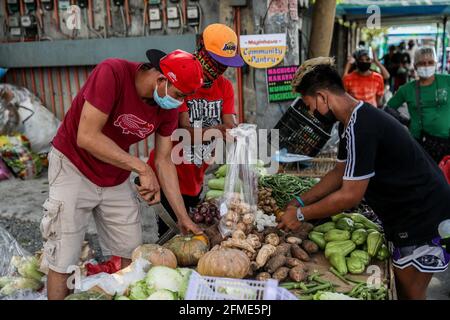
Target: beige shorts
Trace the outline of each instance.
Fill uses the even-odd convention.
[[[43,205],[44,213],[41,223],[41,232],[45,241],[43,258],[41,268],[44,269],[48,268],[59,273],[67,273],[68,267],[78,263],[82,245],[91,217],[94,217],[101,247],[104,255],[114,255],[130,259],[133,250],[142,243],[141,219],[137,197],[134,193],[129,179],[120,185],[112,187],[102,188],[94,184],[79,172],[77,168],[60,152],[53,147],[49,155],[49,168],[48,172],[49,190],[49,197]]]

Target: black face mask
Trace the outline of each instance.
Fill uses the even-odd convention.
[[[337,122],[337,119],[328,106],[328,112],[324,115],[323,115],[316,109],[313,113],[314,117],[322,123],[327,127],[331,127],[333,124]],[[317,108],[317,100],[316,102],[316,106]]]
[[[357,66],[358,70],[363,71],[361,72],[365,72],[369,70],[371,66],[371,63],[369,62],[357,62]]]
[[[316,110],[313,113],[314,117],[326,126],[326,127],[331,126],[337,121],[336,117],[335,116],[330,109],[325,115],[323,115]]]

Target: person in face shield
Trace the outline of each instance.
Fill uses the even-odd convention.
[[[339,135],[338,160],[335,168],[328,173],[310,191],[295,196],[285,209],[278,227],[283,229],[298,230],[303,221],[323,219],[357,206],[364,198],[382,222],[386,239],[390,242],[392,257],[399,295],[400,299],[425,299],[427,287],[434,272],[442,272],[447,269],[450,257],[442,246],[438,230],[440,223],[450,217],[450,187],[437,166],[399,122],[382,110],[377,109],[345,92],[342,81],[334,66],[334,61],[330,58],[320,57],[303,62],[293,79],[292,86],[296,92],[300,93],[310,113],[328,123],[339,122]]]
[[[384,80],[389,78],[389,73],[383,65],[381,64],[373,53],[374,59],[372,59],[368,50],[364,49],[359,49],[355,54],[356,70],[343,76],[343,81],[346,91],[355,98],[368,103],[376,107],[380,107],[382,105],[382,101],[384,94]],[[378,66],[382,72],[382,75],[371,70],[372,63]]]
[[[436,55],[433,47],[424,47],[416,50],[414,60],[414,67],[420,80],[414,80],[400,87],[396,94],[388,101],[387,106],[391,108],[398,109],[406,102],[411,119],[409,129],[411,133],[420,143],[436,162],[441,161],[444,156],[450,154],[450,100],[448,96],[450,89],[450,75],[440,74],[436,74]]]

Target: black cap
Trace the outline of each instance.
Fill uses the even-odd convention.
[[[162,73],[162,71],[160,67],[160,61],[163,57],[167,55],[166,53],[157,49],[149,49],[151,50],[147,50],[146,55],[148,59],[152,65],[154,67],[159,71]]]

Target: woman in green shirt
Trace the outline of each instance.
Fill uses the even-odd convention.
[[[435,74],[436,68],[436,55],[433,47],[424,47],[416,50],[414,60],[414,65],[420,80],[414,80],[400,87],[396,94],[387,103],[388,107],[396,109],[400,107],[403,103],[407,104],[411,119],[409,128],[411,133],[420,143],[437,163],[446,155],[450,155],[450,75],[439,74]]]

